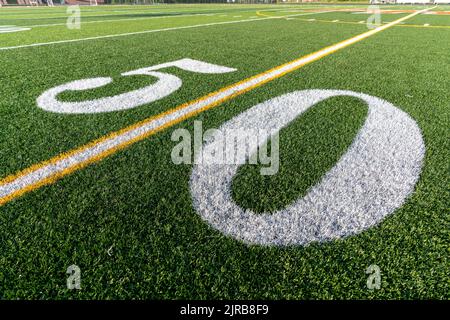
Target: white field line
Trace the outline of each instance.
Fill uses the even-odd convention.
[[[59,19],[58,18],[64,19],[68,17],[67,13],[59,12],[61,13],[44,14],[40,14],[43,16],[37,17],[26,17],[23,15],[12,15],[8,17],[8,15],[3,15],[4,18],[5,16],[9,19],[26,20],[30,21],[31,20]],[[115,11],[111,11],[107,14],[97,14],[97,12],[89,12],[81,11],[81,16],[84,17],[103,17],[116,16],[120,16],[120,14],[118,13],[109,13]],[[138,13],[144,14],[151,13],[160,13],[158,12],[152,12],[142,11]],[[172,13],[174,14],[178,14],[178,12],[174,12]],[[173,12],[171,12],[168,12],[169,14]],[[138,12],[134,12],[135,14]],[[98,11],[101,12],[103,11]]]
[[[185,14],[177,12],[167,12],[169,14],[173,15],[161,16],[146,17],[128,18],[124,18],[99,20],[87,21],[82,21],[86,17],[92,17],[121,16],[117,14],[103,15],[81,15],[81,21],[81,25],[95,23],[106,23],[120,21],[134,21],[155,19],[176,18],[188,17],[197,16],[211,16],[216,15],[221,16],[228,16],[227,14],[217,13],[207,13],[209,11],[203,10],[207,12],[205,13],[199,13]],[[30,27],[34,28],[41,27],[64,26],[67,23],[51,23],[47,24],[24,25],[24,27]],[[261,10],[257,10],[262,12],[269,11],[279,11],[282,9],[265,9]],[[248,10],[236,11],[235,14],[243,12],[250,12],[255,10]],[[66,19],[67,15],[63,16],[57,17],[51,17],[54,18],[59,18]],[[164,12],[152,12],[154,13],[167,13]],[[150,13],[144,11],[138,13]],[[231,15],[232,13],[228,14]]]
[[[198,16],[208,16],[219,15],[219,13],[196,13],[194,14],[181,14],[177,15],[157,16],[147,17],[127,18],[109,19],[99,20],[87,21],[83,21],[82,22],[83,18],[90,17],[119,16],[121,15],[103,15],[93,16],[95,15],[89,16],[81,16],[81,25],[87,24],[98,23],[120,22],[121,21],[133,21],[146,20],[157,19],[174,18],[178,18]],[[24,25],[25,26],[34,28],[41,27],[63,26],[67,23],[50,23],[48,24]],[[63,16],[62,19],[68,18],[67,16]]]
[[[257,87],[267,82],[280,77],[301,67],[365,39],[430,9],[424,9],[379,27],[330,46],[257,75],[217,91],[187,104],[155,117],[150,118],[138,124],[108,135],[100,139],[95,143],[87,145],[71,152],[27,169],[18,174],[0,181],[0,205],[5,203],[25,193],[38,188],[87,165],[92,162],[99,160],[154,133],[162,130],[219,104],[238,95]]]
[[[26,31],[30,30],[30,28],[24,27],[20,27],[10,26],[6,27],[4,26],[0,26],[0,34],[7,33],[11,33],[15,32]]]
[[[84,10],[88,8],[83,8],[81,11],[81,15],[90,17],[99,16],[112,16],[119,15],[116,13],[143,13],[166,14],[182,14],[186,13],[189,14],[195,12],[203,12],[197,14],[210,13],[217,13],[216,10],[218,9],[199,9],[191,10],[165,11],[162,8],[161,11],[153,11],[158,8],[152,8],[143,8],[131,10]],[[23,13],[24,8],[20,10],[22,11],[10,12],[7,13],[3,12],[0,15],[0,17],[19,17],[19,19],[26,19],[25,15],[34,15],[35,12]],[[45,15],[44,17],[34,19],[45,19],[46,17],[53,18],[67,18],[67,15],[65,11],[61,11],[57,12],[43,12],[38,14]],[[279,8],[266,8],[259,11],[278,11],[283,10]],[[253,11],[256,9],[244,8],[241,10],[236,10],[234,11],[236,14],[240,12],[249,11]],[[9,8],[3,8],[2,11],[3,11]],[[33,11],[39,8],[34,8]],[[115,15],[110,13],[115,12]],[[105,14],[98,14],[100,13],[107,13]],[[154,10],[152,11],[146,11],[148,10]]]
[[[264,20],[285,18],[290,16],[272,16],[270,17],[266,17],[255,19],[248,19],[229,21],[216,22],[184,26],[164,28],[124,33],[114,34],[99,36],[83,38],[62,40],[30,44],[4,47],[0,47],[0,51],[5,50],[10,50],[23,48],[44,46],[58,44],[79,42],[86,41],[94,40],[127,36],[144,34],[178,30],[195,28],[229,24],[251,22]],[[317,12],[313,13],[308,13],[292,15],[291,16],[299,16],[304,15],[317,14]]]
[[[201,13],[197,14],[179,15],[168,16],[164,16],[142,17],[135,18],[111,19],[100,20],[90,21],[82,21],[82,18],[81,21],[81,25],[96,23],[105,23],[114,22],[129,21],[150,20],[154,19],[171,18],[180,18],[184,17],[201,16],[209,16],[212,14],[206,14]],[[42,27],[63,26],[67,25],[65,24],[67,23],[55,23],[51,24],[43,24],[33,25],[27,26],[33,28]]]

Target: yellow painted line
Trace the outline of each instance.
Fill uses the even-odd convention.
[[[260,11],[256,11],[256,15],[258,16],[267,17],[274,17],[266,14],[261,13]],[[284,16],[279,16],[282,17]]]
[[[0,181],[0,206],[26,193],[56,181],[61,178],[92,163],[99,161],[114,153],[182,121],[214,107],[224,102],[282,76],[367,38],[430,9],[424,9],[377,28],[358,35],[297,59],[291,61],[216,91],[193,101],[182,104],[175,108],[146,119],[135,124],[104,136],[78,148],[32,166],[20,172],[7,177]],[[91,155],[85,156],[86,152],[92,151]],[[110,143],[113,147],[108,147]],[[101,151],[96,151],[95,147]]]

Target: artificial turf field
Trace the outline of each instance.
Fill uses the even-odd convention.
[[[11,192],[11,183],[56,159],[114,132],[156,116],[215,91],[368,31],[366,5],[182,5],[81,7],[81,29],[67,29],[66,7],[0,8],[0,25],[0,37],[0,164],[0,297],[4,299],[110,299],[114,298],[165,299],[377,299],[450,298],[449,132],[450,122],[450,14],[450,6],[438,6],[316,60],[282,76],[234,96],[101,157],[67,170],[54,169],[56,174],[33,184],[27,180]],[[172,163],[171,154],[176,143],[170,138],[175,129],[184,128],[194,132],[194,120],[202,121],[203,129],[218,128],[254,106],[284,94],[311,89],[345,90],[380,98],[404,112],[417,126],[424,148],[413,189],[390,213],[365,230],[326,240],[284,245],[254,243],[226,234],[201,217],[192,195],[193,165]],[[238,169],[229,192],[235,203],[259,216],[272,214],[303,198],[348,151],[369,114],[367,103],[355,96],[338,95],[323,99],[280,130],[280,169],[274,176],[259,175],[260,165],[245,164]],[[169,62],[189,58],[237,70],[223,73],[197,73],[172,66],[160,70],[182,79],[182,86],[164,97],[126,109],[92,113],[64,113],[48,111],[39,106],[39,97],[48,90],[81,79],[112,77],[113,82],[90,90],[62,92],[56,97],[68,105],[136,91],[156,83],[155,75],[120,76],[126,72]],[[383,25],[426,8],[422,6],[381,6]],[[68,290],[66,269],[74,263],[81,269],[81,290]],[[375,263],[381,270],[381,289],[368,290],[366,268]],[[365,193],[360,200],[381,196],[374,191]],[[16,27],[26,28],[16,32],[1,32]],[[402,154],[392,153],[401,160]]]

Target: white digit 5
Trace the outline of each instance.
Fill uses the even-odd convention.
[[[59,113],[82,114],[108,112],[129,109],[161,99],[169,95],[181,87],[183,81],[176,76],[165,73],[155,71],[163,68],[172,67],[176,67],[187,71],[199,73],[223,73],[235,71],[235,69],[186,58],[179,60],[123,73],[122,76],[141,75],[146,75],[158,78],[157,82],[146,87],[114,96],[92,100],[77,102],[67,102],[59,101],[57,97],[60,93],[70,90],[75,91],[80,91],[102,87],[112,82],[112,78],[108,77],[104,77],[78,80],[55,87],[44,92],[37,100],[37,106],[47,111]]]

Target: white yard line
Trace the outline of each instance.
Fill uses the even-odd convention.
[[[14,46],[0,47],[0,51],[6,50],[10,50],[33,47],[45,46],[58,44],[71,43],[94,40],[112,38],[144,34],[161,32],[187,29],[229,24],[241,23],[259,21],[273,19],[277,19],[289,17],[313,14],[318,14],[316,13],[303,13],[305,14],[300,14],[285,16],[266,17],[255,19],[247,19],[231,21],[215,22],[210,23],[200,24],[185,26],[164,28],[124,33],[114,34],[99,36],[83,38],[62,40],[30,44]]]
[[[149,12],[141,11],[136,13],[154,13],[169,14],[165,16],[158,16],[146,17],[109,19],[102,20],[86,21],[87,22],[81,21],[81,24],[102,23],[114,22],[119,21],[130,21],[141,20],[154,19],[173,18],[177,18],[197,16],[210,16],[217,15],[222,17],[227,16],[232,14],[234,13],[225,14],[220,12],[210,13],[206,10],[202,10],[206,13],[194,13],[190,14],[187,11],[185,15],[183,12]],[[40,27],[63,26],[67,23],[50,23],[48,24],[22,25],[24,27],[29,27],[33,28]],[[121,16],[117,14],[97,15],[83,15],[82,13],[81,17],[82,19],[88,17],[88,18],[92,17]],[[249,9],[237,11],[233,14],[238,14],[242,12],[249,12],[256,11],[253,9]],[[265,9],[261,10],[258,10],[263,12],[268,11],[279,11],[282,9]],[[52,18],[57,18],[66,19],[67,17],[67,13],[66,15]],[[47,17],[43,18],[43,20]]]
[[[172,18],[190,17],[195,16],[209,16],[213,14],[208,14],[198,13],[200,14],[179,15],[165,16],[143,17],[136,18],[110,19],[103,20],[87,21],[81,21],[81,25],[87,24],[98,23],[106,23],[113,22],[128,21],[149,20],[153,19]],[[27,26],[32,28],[41,27],[62,26],[66,26],[66,23],[54,23],[52,24],[43,24],[33,25]]]

